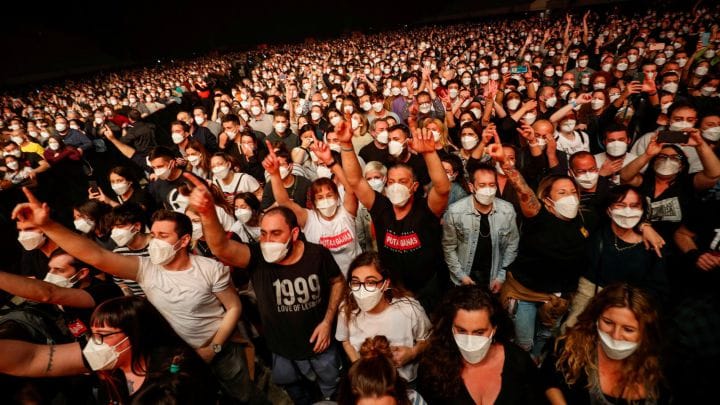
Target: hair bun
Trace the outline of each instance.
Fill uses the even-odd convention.
[[[362,359],[369,359],[377,357],[381,357],[392,358],[392,353],[389,342],[386,336],[382,335],[378,335],[376,336],[367,338],[360,347],[359,353]]]

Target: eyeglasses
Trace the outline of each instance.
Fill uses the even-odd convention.
[[[98,345],[103,343],[104,338],[109,336],[116,335],[116,334],[123,333],[122,331],[118,331],[114,332],[105,334],[97,333],[92,333],[91,337],[94,343],[98,344]]]
[[[349,282],[349,286],[352,291],[360,291],[361,286],[368,292],[373,292],[379,287],[381,288],[384,283],[385,279],[379,280],[368,280],[364,282],[353,280]]]
[[[680,162],[682,161],[682,158],[678,155],[672,155],[662,154],[658,154],[657,157],[657,159],[664,160],[672,160]]]

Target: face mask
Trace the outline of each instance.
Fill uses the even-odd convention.
[[[372,109],[377,113],[383,110],[383,103],[377,102],[373,104],[372,105]]]
[[[627,143],[622,141],[611,141],[606,146],[606,152],[609,156],[616,157],[622,156],[626,153],[627,149]]]
[[[168,167],[160,167],[162,168],[158,168],[154,169],[154,173],[157,178],[161,180],[165,180],[169,178],[171,171]]]
[[[477,364],[485,358],[491,346],[492,337],[480,336],[465,334],[453,333],[454,339],[465,361],[471,364]]]
[[[634,54],[629,54],[627,58],[630,63],[635,63],[637,61],[638,57],[638,56]]]
[[[74,227],[79,231],[82,233],[86,234],[90,232],[94,226],[95,225],[94,221],[88,220],[84,218],[79,218],[74,221]]]
[[[596,111],[601,109],[603,108],[605,104],[604,100],[598,99],[592,99],[591,102],[591,106],[592,110]]]
[[[579,202],[576,196],[567,196],[561,198],[554,202],[554,208],[557,213],[562,217],[566,219],[574,219],[577,215],[579,207]]]
[[[214,175],[217,179],[225,179],[230,171],[230,167],[226,166],[217,166],[211,169]]]
[[[715,50],[710,49],[704,52],[704,56],[706,59],[710,59],[714,58],[716,53]]]
[[[282,133],[286,130],[287,126],[287,124],[280,122],[274,124],[274,128],[277,133]]]
[[[600,90],[605,89],[606,85],[604,82],[598,82],[593,85],[593,88],[596,90]]]
[[[379,285],[374,291],[368,292],[363,286],[357,291],[351,291],[352,295],[361,311],[367,312],[375,308],[382,298],[384,292]]]
[[[126,337],[114,346],[110,346],[106,343],[96,344],[93,339],[90,339],[83,350],[83,355],[90,366],[92,370],[96,371],[113,369],[118,361],[119,355],[130,349],[130,345],[119,353],[115,351],[116,347],[128,340],[128,337]]]
[[[545,103],[548,108],[551,108],[555,106],[557,102],[557,97],[555,96],[553,96],[545,100]]]
[[[663,84],[662,88],[663,90],[673,94],[677,92],[678,88],[678,83],[674,82],[669,82],[664,84]]]
[[[428,114],[431,110],[431,105],[428,103],[424,103],[419,106],[419,112],[423,114]]]
[[[617,64],[616,69],[621,72],[626,71],[628,67],[628,64],[623,62]]]
[[[587,66],[588,64],[588,60],[586,59],[582,60],[579,60],[578,62],[578,66],[582,68],[588,67]]]
[[[405,205],[411,196],[409,188],[399,183],[395,183],[386,187],[386,195],[393,205],[401,207]]]
[[[246,223],[251,219],[252,215],[252,210],[250,209],[242,208],[238,208],[236,209],[235,210],[235,215],[238,221],[242,223]]]
[[[258,106],[253,106],[250,108],[252,115],[256,116],[260,114],[261,112],[261,108]]]
[[[480,187],[475,191],[474,196],[478,203],[486,206],[492,204],[496,195],[497,187]]]
[[[271,113],[275,110],[275,106],[270,104],[266,105],[266,111],[269,115]]]
[[[599,177],[599,173],[595,172],[587,172],[583,174],[575,177],[578,184],[583,188],[587,190],[593,188],[597,183]]]
[[[628,357],[638,348],[639,344],[636,342],[632,342],[614,339],[609,335],[598,328],[598,334],[600,338],[600,343],[603,350],[610,359],[617,360],[622,360]]]
[[[118,247],[122,247],[127,245],[133,238],[138,232],[132,230],[132,228],[128,229],[124,228],[113,228],[110,235],[111,239],[115,242]]]
[[[436,143],[440,142],[441,136],[440,132],[438,131],[433,130],[432,133],[434,142]]]
[[[635,209],[628,207],[624,208],[611,210],[610,213],[611,217],[615,223],[615,224],[624,229],[632,229],[640,220],[642,216],[643,212],[641,209]]]
[[[200,156],[194,155],[186,156],[189,163],[193,166],[198,166],[198,165],[200,161]]]
[[[176,250],[175,246],[165,241],[155,238],[150,241],[148,249],[150,260],[153,264],[162,266],[172,261],[175,256],[177,251],[181,248],[178,247]]]
[[[43,233],[36,231],[19,231],[18,240],[25,250],[30,251],[35,249],[39,247],[44,244],[45,240],[45,236]]]
[[[547,77],[551,77],[555,74],[555,70],[551,68],[549,69],[545,69],[544,71],[544,75]]]
[[[705,76],[708,72],[708,68],[704,66],[700,66],[695,69],[695,74],[698,76]]]
[[[12,142],[16,143],[17,145],[21,145],[24,143],[24,139],[21,137],[14,136],[10,138]],[[16,152],[14,151],[16,157],[18,157],[20,156],[20,152],[18,149]]]
[[[56,123],[55,125],[55,129],[59,132],[63,132],[67,129],[67,125],[63,123]]]
[[[289,250],[289,246],[292,242],[292,237],[291,235],[287,242],[284,243],[280,242],[261,242],[260,244],[262,255],[266,262],[271,263],[276,263],[283,260],[287,255]]]
[[[693,128],[693,124],[685,121],[677,121],[679,122],[674,122],[670,125],[669,129],[672,131],[682,131],[687,130],[691,128]]]
[[[463,149],[467,150],[471,150],[477,145],[478,141],[476,137],[468,135],[461,137],[461,142]]]
[[[341,117],[337,115],[336,115],[331,118],[330,117],[330,121],[331,125],[336,126],[341,122]]]
[[[325,217],[329,218],[333,216],[336,212],[338,207],[337,198],[327,198],[317,201],[315,204],[315,206],[321,214]]]
[[[228,114],[230,112],[230,108],[224,106],[220,108],[221,113],[226,114]]]
[[[687,62],[687,59],[683,58],[679,58],[681,59],[677,59],[676,61],[681,68],[685,66]]]
[[[7,168],[11,170],[12,171],[17,171],[19,167],[19,165],[17,161],[12,161],[7,163]]]
[[[569,133],[573,132],[574,128],[575,128],[576,122],[575,120],[567,120],[561,124],[561,131],[565,133]]]
[[[601,69],[606,72],[610,72],[611,68],[612,68],[612,64],[610,63],[606,63],[601,66]]]
[[[332,173],[331,169],[325,166],[317,166],[317,171],[316,169],[317,177],[320,178],[331,178],[333,173]]]
[[[712,95],[716,90],[716,88],[714,87],[709,86],[705,86],[701,88],[701,92],[702,96],[708,97]]]
[[[499,80],[499,73],[491,73],[490,75],[490,79],[491,79],[495,81]]]
[[[448,94],[450,97],[451,98],[455,99],[458,95],[458,90],[453,88],[448,90]]]
[[[368,179],[368,183],[373,190],[381,193],[384,187],[384,182],[382,179],[378,178],[374,178],[369,180]]]
[[[191,240],[196,241],[202,238],[203,234],[202,225],[200,222],[192,222],[192,229]]]
[[[720,127],[712,127],[704,130],[702,134],[704,138],[712,142],[717,142],[720,138]]]
[[[590,82],[590,78],[588,76],[584,76],[586,77],[581,78],[581,84],[588,86]]]
[[[489,81],[489,77],[485,75],[483,75],[479,77],[479,83],[482,84],[487,84]]]
[[[395,157],[398,157],[403,152],[404,148],[404,143],[397,141],[394,140],[389,142],[388,146],[388,150],[391,155]]]
[[[78,280],[71,281],[73,277],[67,278],[63,277],[63,276],[48,272],[43,280],[44,281],[62,288],[71,288]]]
[[[523,116],[523,121],[528,125],[532,125],[535,121],[537,117],[538,116],[534,113],[528,113]]]
[[[184,137],[182,133],[179,133],[173,132],[171,135],[173,143],[175,144],[179,144],[183,142],[185,138]]]
[[[195,116],[194,118],[195,122],[199,125],[201,125],[205,122],[205,118],[202,116]]]
[[[460,81],[462,81],[463,85],[468,86],[471,84],[472,79],[470,78],[464,78]]]
[[[507,105],[510,110],[516,110],[518,107],[520,103],[520,100],[516,98],[513,99],[509,100],[508,99]]]
[[[661,159],[663,160],[658,159],[654,164],[654,168],[655,172],[661,175],[665,176],[669,176],[677,174],[681,168],[681,163],[675,160],[667,159]]]

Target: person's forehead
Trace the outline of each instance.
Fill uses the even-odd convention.
[[[167,220],[157,220],[159,221],[154,221],[151,227],[152,232],[173,233],[175,232],[175,223],[171,221]]]
[[[388,177],[394,179],[403,179],[412,178],[412,173],[408,168],[404,167],[392,167],[388,172]]]
[[[264,215],[261,221],[261,229],[266,232],[279,231],[289,231],[290,229],[289,225],[287,224],[282,214],[276,213],[271,213]]]
[[[588,168],[596,166],[596,162],[594,158],[595,157],[585,155],[577,158],[573,160],[573,166],[576,168]]]

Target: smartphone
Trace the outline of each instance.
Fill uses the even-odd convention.
[[[645,79],[644,72],[640,70],[635,73],[634,73],[632,81],[635,81],[640,83],[644,82]]]
[[[689,132],[677,131],[665,130],[658,132],[657,143],[661,144],[665,143],[682,144],[686,144],[689,139]]]
[[[96,181],[92,180],[88,182],[91,193],[96,194],[100,193],[99,192],[99,189]]]
[[[705,32],[701,34],[701,41],[703,46],[708,46],[709,44],[710,37],[711,33],[709,32]]]
[[[527,66],[523,65],[519,65],[521,66],[516,66],[511,68],[510,72],[512,73],[510,74],[518,74],[527,73],[528,71],[528,70]]]

